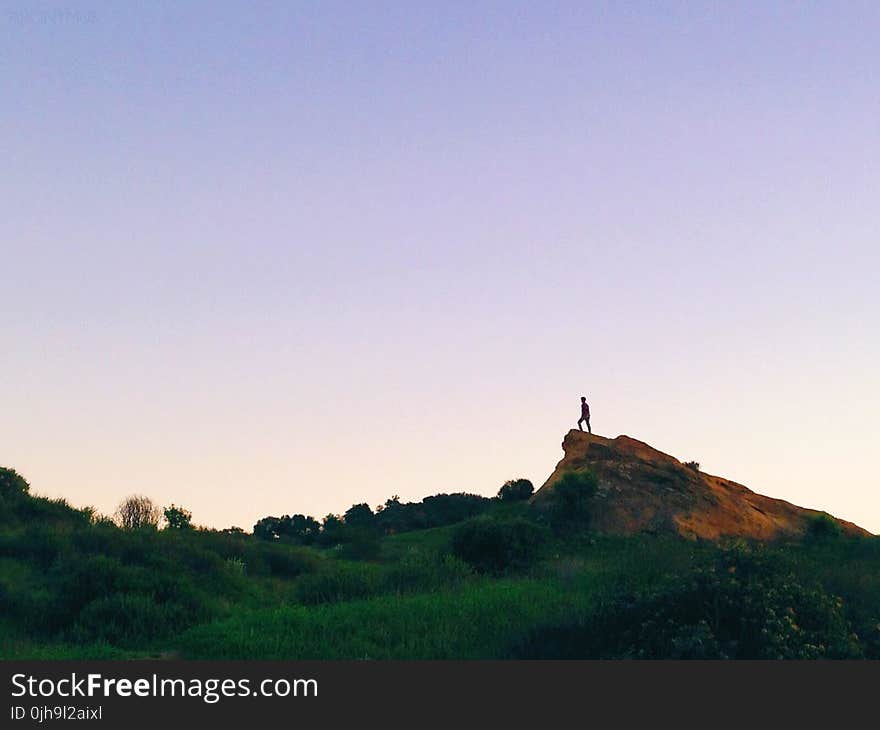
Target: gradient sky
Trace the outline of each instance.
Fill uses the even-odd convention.
[[[494,494],[505,479],[524,476],[541,485],[561,456],[560,441],[579,416],[579,396],[588,395],[596,433],[630,435],[766,494],[832,512],[879,533],[880,257],[880,7],[877,3],[395,2],[216,2],[38,3],[4,1],[0,25],[0,251],[2,255],[0,463],[22,472],[36,492],[112,512],[121,497],[135,492],[189,507],[199,525],[249,527],[264,515],[341,513],[354,502],[458,491]]]

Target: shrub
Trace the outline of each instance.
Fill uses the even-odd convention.
[[[4,552],[11,556],[20,557],[43,568],[48,568],[63,550],[66,542],[61,534],[51,526],[37,523],[29,525],[23,531],[12,534],[4,540]]]
[[[301,549],[279,546],[276,548],[263,551],[263,558],[271,576],[292,578],[314,570],[315,559]]]
[[[687,461],[683,462],[683,466],[697,472],[700,470],[700,463],[696,461]]]
[[[587,527],[590,523],[592,499],[598,490],[598,480],[592,472],[583,471],[579,472],[567,472],[553,485],[549,496],[548,515],[552,526],[557,530],[566,531]]]
[[[672,576],[658,586],[637,591],[619,590],[599,601],[597,611],[587,621],[543,627],[531,633],[512,653],[519,658],[773,659],[860,658],[859,642],[846,618],[842,602],[816,584],[802,582],[758,551],[736,548],[722,553],[715,561],[683,575]]]
[[[520,519],[504,521],[486,517],[480,517],[464,523],[454,530],[451,540],[452,553],[479,572],[495,574],[500,574],[506,571],[522,569],[529,565],[546,538],[545,531],[532,522]]]
[[[195,605],[171,601],[159,601],[148,595],[127,593],[118,593],[96,599],[84,608],[73,627],[72,634],[75,640],[82,642],[105,641],[115,645],[127,646],[149,644],[186,628],[205,616],[205,612]]]
[[[521,479],[510,480],[504,483],[500,489],[497,496],[501,501],[508,502],[526,500],[534,493],[534,487],[531,480],[519,478]]]
[[[162,515],[161,510],[147,497],[140,495],[133,495],[124,499],[117,508],[116,517],[120,526],[126,529],[157,528]]]
[[[29,630],[35,634],[52,635],[69,628],[85,605],[99,597],[107,595],[124,586],[127,571],[118,560],[104,556],[85,556],[71,552],[58,560],[46,574],[47,584],[44,590],[33,592],[29,591],[19,598],[24,609],[22,619]]]
[[[7,590],[7,594],[4,598],[3,609],[4,617],[8,619],[15,619],[32,637],[54,635],[61,627],[58,618],[58,608],[55,593],[44,585],[26,590]]]
[[[10,515],[14,513],[17,521],[27,523],[38,523],[48,527],[50,523],[55,527],[82,527],[91,524],[91,516],[88,512],[72,508],[63,498],[52,499],[21,494],[15,497],[9,497],[3,501],[8,504]]]
[[[806,535],[805,535],[808,540],[819,542],[834,540],[840,538],[843,534],[843,529],[839,522],[826,513],[821,513],[811,518],[807,526]]]
[[[345,527],[342,533],[343,542],[340,552],[341,557],[352,560],[372,560],[377,559],[381,551],[380,537],[374,529],[367,527]]]

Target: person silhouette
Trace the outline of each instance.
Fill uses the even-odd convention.
[[[582,422],[586,423],[588,433],[591,434],[590,421],[590,409],[585,397],[581,397],[581,416],[577,423],[580,430],[583,431]]]

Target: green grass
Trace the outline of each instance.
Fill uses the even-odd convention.
[[[232,616],[190,629],[175,644],[186,658],[265,659],[486,659],[507,657],[513,645],[529,632],[548,623],[585,619],[605,593],[619,587],[638,588],[655,584],[671,571],[685,569],[714,547],[675,539],[641,537],[573,540],[556,546],[527,576],[502,578],[474,577],[456,588],[404,595],[394,593],[316,606],[286,605],[271,609],[238,611]],[[435,550],[439,529],[390,538],[394,550]]]
[[[184,657],[193,658],[254,659],[474,659],[504,657],[512,638],[548,619],[585,614],[597,584],[565,585],[550,580],[504,579],[492,581],[487,580],[450,592],[404,596],[386,596],[315,607],[288,606],[270,610],[243,612],[232,618],[193,628],[182,636],[178,644]]]
[[[442,549],[448,542],[454,526],[446,526],[410,532],[406,532],[386,537],[382,540],[380,559],[385,562],[390,563],[400,559],[414,549],[425,551],[438,550]]]
[[[41,641],[36,641],[19,633],[14,625],[7,620],[0,619],[0,660],[25,659],[109,659],[132,658],[130,653],[105,644],[91,644],[79,646],[61,643]]]

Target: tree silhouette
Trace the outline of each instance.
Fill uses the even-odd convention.
[[[0,468],[0,495],[14,495],[27,494],[29,490],[29,485],[27,481],[13,469],[4,468]]]
[[[167,527],[171,529],[192,529],[191,520],[192,516],[191,512],[182,507],[172,504],[164,509],[164,515],[167,523]]]
[[[157,528],[162,515],[160,508],[154,504],[152,500],[145,496],[139,495],[133,495],[124,499],[117,508],[115,516],[119,525],[124,529]]]

